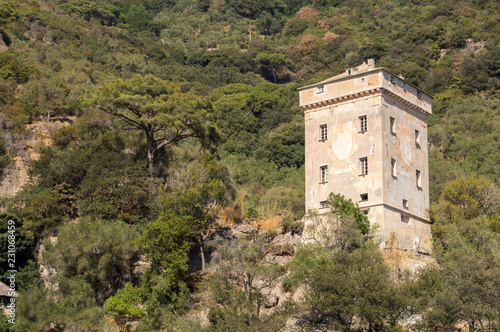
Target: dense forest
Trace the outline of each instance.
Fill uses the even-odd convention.
[[[6,283],[9,219],[16,224],[16,324],[0,319],[1,331],[244,331],[410,331],[500,331],[500,44],[500,4],[493,0],[379,0],[3,0],[0,4],[0,170],[3,177],[21,164],[27,165],[29,180],[18,193],[0,198],[1,279]],[[326,246],[277,244],[277,237],[301,232],[304,209],[304,122],[296,88],[330,77],[370,59],[434,96],[428,130],[432,228],[435,262],[413,272],[398,268],[399,251],[390,255],[378,249],[376,235],[354,204],[333,193],[330,199],[332,222],[339,224],[333,240]],[[223,231],[244,223],[255,229],[231,240]],[[284,294],[303,294],[300,299],[290,295],[271,304],[268,291],[279,287]],[[289,257],[286,265],[269,262],[269,253]],[[42,134],[33,128],[45,128]]]

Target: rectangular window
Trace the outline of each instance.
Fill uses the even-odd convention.
[[[320,201],[320,208],[327,208],[328,206],[327,201]]]
[[[368,201],[368,194],[366,193],[362,194],[360,194],[360,201],[363,202]]]
[[[398,176],[397,175],[396,161],[395,159],[391,159],[391,175],[394,177]]]
[[[369,210],[367,209],[365,210],[361,210],[362,213],[367,216],[369,212]]]
[[[392,117],[390,117],[390,131],[393,136],[395,136],[395,119]]]
[[[328,181],[328,166],[324,165],[326,166],[320,166],[320,183],[327,183]]]
[[[360,132],[364,132],[367,131],[367,119],[366,115],[364,115],[359,117],[360,131]]]
[[[390,76],[390,80],[391,84],[396,84],[396,81],[394,77],[392,76]]]
[[[320,140],[322,140],[322,141],[327,139],[327,126],[326,124],[322,124],[321,126],[320,124]]]
[[[321,86],[317,86],[317,91],[315,92],[319,93],[323,93],[324,91],[324,87],[322,84]]]
[[[360,170],[360,175],[367,175],[368,173],[368,168],[367,157],[364,157],[359,159],[360,165],[359,164]]]
[[[404,199],[402,201],[403,208],[407,210],[408,210],[408,200]]]
[[[416,184],[418,188],[421,188],[422,187],[421,178],[421,172],[418,170],[416,170]]]
[[[415,143],[418,149],[419,147],[420,149],[420,134],[418,130],[415,130]]]

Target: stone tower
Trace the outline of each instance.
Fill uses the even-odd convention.
[[[373,59],[368,62],[324,81],[299,89],[300,106],[304,109],[305,119],[306,210],[317,209],[320,214],[328,211],[326,201],[330,192],[339,193],[357,202],[372,224],[378,223],[380,236],[386,239],[393,231],[397,236],[399,245],[404,248],[430,251],[430,226],[427,214],[429,203],[427,129],[427,118],[431,111],[431,96],[399,77],[382,68],[376,68]]]

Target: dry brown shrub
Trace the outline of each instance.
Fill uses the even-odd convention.
[[[217,222],[218,226],[223,227],[229,227],[234,225],[240,214],[239,209],[240,208],[232,206],[228,206],[226,207],[219,207],[218,211],[217,212]]]
[[[340,36],[332,32],[326,32],[322,39],[325,43],[329,43],[333,41],[334,40]]]
[[[407,252],[403,249],[399,247],[399,242],[398,244],[396,232],[391,232],[385,244],[384,253],[384,257],[386,261],[389,265],[393,271],[395,277],[399,279],[402,275],[402,272],[404,268],[405,262],[407,260],[408,256]]]
[[[313,9],[307,6],[302,8],[294,15],[294,18],[303,19],[315,17],[318,15],[318,12],[317,12]]]
[[[314,42],[316,38],[315,36],[310,34],[305,34],[307,35],[303,35],[300,44],[303,45],[310,45]]]
[[[319,19],[316,27],[319,29],[330,29],[332,25],[331,24],[330,19],[326,18],[322,18],[324,19]]]
[[[287,57],[296,62],[301,61],[301,59],[305,56],[311,53],[311,49],[308,47],[300,45],[291,45],[285,49],[285,53]]]
[[[280,211],[280,207],[278,206],[278,202],[273,202],[275,203],[270,203],[261,207],[259,213],[260,217],[258,219],[250,221],[252,225],[259,229],[267,231],[271,231],[275,230],[279,227],[281,223],[284,218]]]
[[[234,202],[232,206],[228,206],[224,207],[216,204],[214,213],[216,217],[216,222],[218,226],[223,227],[228,227],[233,226],[242,219],[244,214],[243,207],[244,194],[242,194],[239,199],[238,202]]]
[[[283,219],[283,215],[275,215],[265,219],[260,219],[253,222],[252,224],[259,229],[267,231],[273,231],[277,229],[280,225]]]

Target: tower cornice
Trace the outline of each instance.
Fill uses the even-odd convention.
[[[325,100],[320,102],[313,103],[301,106],[304,111],[307,111],[325,107],[346,102],[352,101],[358,99],[370,96],[379,95],[381,94],[381,88],[375,88],[350,94]]]
[[[320,102],[313,103],[301,106],[304,111],[305,112],[314,110],[329,106],[347,102],[350,102],[354,100],[371,96],[382,95],[387,98],[393,101],[418,114],[428,116],[430,113],[418,106],[404,98],[403,98],[389,90],[382,87],[380,87],[350,94],[325,100]]]
[[[381,92],[383,96],[399,104],[404,106],[405,108],[410,110],[413,111],[418,114],[427,116],[431,114],[430,113],[406,99],[396,94],[391,91],[384,88],[380,88]]]

